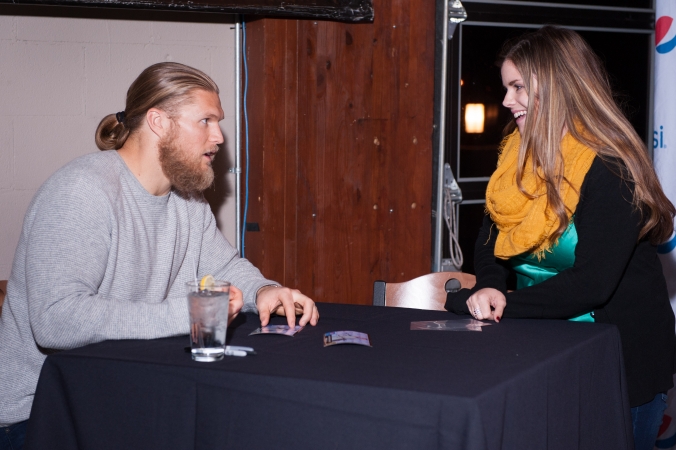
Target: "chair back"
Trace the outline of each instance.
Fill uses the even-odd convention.
[[[444,310],[447,292],[452,292],[464,288],[473,288],[476,282],[475,275],[461,272],[438,272],[421,276],[406,282],[398,283],[387,283],[383,281],[374,281],[374,295],[373,302],[374,306],[389,306],[431,310]]]
[[[0,280],[0,317],[2,314],[2,305],[3,305],[7,290],[7,285],[8,281],[6,280]]]

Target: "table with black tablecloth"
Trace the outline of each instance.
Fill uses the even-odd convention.
[[[229,329],[229,344],[255,347],[257,355],[230,357],[215,363],[196,363],[186,351],[188,336],[151,340],[108,341],[48,356],[43,366],[29,423],[27,449],[360,449],[632,449],[632,434],[619,334],[614,326],[563,321],[505,320],[476,331],[410,331],[411,321],[468,319],[444,312],[350,305],[318,304],[322,319],[316,327],[308,326],[295,336],[263,335],[248,336],[260,323],[256,315],[240,315]],[[323,348],[323,333],[341,330],[368,332],[373,346],[339,345]],[[285,323],[285,318],[275,318],[273,323]]]

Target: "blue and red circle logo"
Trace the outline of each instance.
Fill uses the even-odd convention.
[[[669,16],[662,16],[656,21],[655,28],[655,39],[656,51],[661,54],[667,53],[673,50],[676,46],[676,33],[666,42],[661,43],[670,31],[673,22],[673,18]]]
[[[669,449],[673,448],[676,443],[676,433],[668,437],[662,437],[663,433],[664,435],[671,424],[672,418],[667,413],[663,417],[662,423],[658,432],[658,436],[663,438],[658,438],[654,446],[659,449]]]

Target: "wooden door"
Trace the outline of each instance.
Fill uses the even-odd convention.
[[[380,279],[396,283],[430,272],[432,256],[432,150],[434,70],[434,3],[427,0],[374,0],[376,18],[373,24],[351,24],[311,20],[257,19],[247,23],[249,145],[250,187],[247,223],[257,223],[260,230],[247,232],[245,254],[266,276],[300,290],[320,302],[371,304],[373,281]]]

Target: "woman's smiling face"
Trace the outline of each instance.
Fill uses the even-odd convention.
[[[502,82],[506,92],[503,102],[503,106],[509,108],[515,119],[520,133],[523,134],[528,107],[528,92],[526,91],[524,82],[521,74],[511,60],[505,60],[502,65],[501,70]]]

